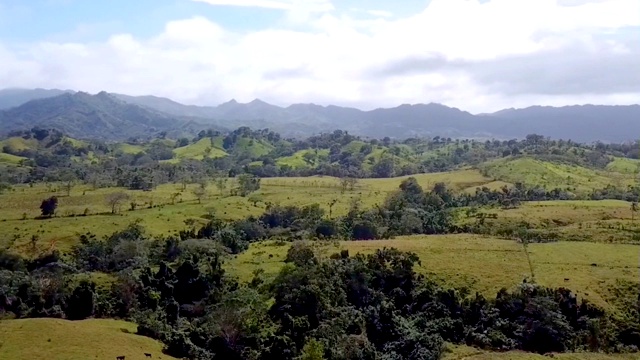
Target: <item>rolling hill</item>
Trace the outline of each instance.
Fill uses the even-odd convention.
[[[160,112],[124,102],[104,92],[94,95],[80,92],[73,94],[66,93],[58,96],[30,101],[20,106],[0,112],[0,132],[5,133],[15,130],[22,130],[36,127],[57,129],[74,138],[91,138],[109,140],[125,139],[131,137],[150,137],[164,131],[180,134],[185,133],[191,133],[204,127],[196,123],[191,119],[169,115]]]
[[[72,321],[57,319],[23,319],[0,321],[0,359],[25,360],[38,359],[61,360],[114,359],[118,356],[124,356],[130,360],[145,359],[145,353],[150,353],[154,359],[164,359],[169,360],[174,358],[162,353],[163,345],[155,340],[134,334],[138,326],[128,322],[113,320],[94,320]]]

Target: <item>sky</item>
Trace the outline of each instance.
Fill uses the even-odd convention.
[[[234,99],[245,103],[257,98],[283,107],[295,103],[329,104],[369,109],[419,103],[440,103],[476,113],[535,105],[620,104],[640,103],[640,1],[634,0],[171,0],[0,0],[0,88],[61,88],[97,93],[102,90],[133,95],[157,95],[188,104],[215,105]]]

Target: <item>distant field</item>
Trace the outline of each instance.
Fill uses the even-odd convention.
[[[4,148],[4,147],[8,147],[12,152],[16,151],[20,151],[32,149],[35,150],[38,146],[38,141],[34,139],[27,140],[21,137],[11,137],[0,141],[0,150]]]
[[[549,189],[557,188],[566,189],[576,193],[588,193],[595,189],[603,188],[609,185],[624,186],[633,184],[637,181],[627,173],[629,167],[627,159],[621,159],[611,165],[610,171],[596,170],[574,165],[561,164],[542,161],[528,157],[508,158],[491,161],[486,163],[481,166],[491,178],[511,183],[521,182],[525,184],[543,186]],[[622,173],[613,171],[622,171]]]
[[[637,175],[640,171],[640,160],[634,159],[624,158],[620,158],[616,157],[607,166],[607,170],[610,171],[626,174],[632,174]]]
[[[126,143],[118,143],[116,149],[126,154],[137,154],[144,151],[144,147],[140,145],[134,145]]]
[[[494,359],[505,360],[542,360],[549,359],[549,356],[535,354],[518,351],[500,352],[489,352],[466,346],[462,346],[448,345],[448,349],[443,358],[445,360],[490,360]],[[611,354],[589,353],[555,353],[553,358],[564,360],[632,360],[638,358],[638,354]]]
[[[263,213],[266,203],[302,206],[317,203],[328,212],[330,203],[337,201],[332,210],[332,216],[344,215],[354,201],[359,201],[365,209],[382,203],[388,194],[397,190],[400,183],[408,177],[385,179],[361,179],[353,191],[348,190],[343,193],[338,179],[330,177],[308,177],[304,178],[263,178],[261,189],[251,197],[259,200],[255,205],[246,198],[228,195],[235,182],[230,178],[223,195],[212,183],[207,188],[208,195],[199,205],[191,191],[198,185],[191,185],[183,192],[181,184],[165,184],[149,192],[135,191],[113,188],[93,190],[85,185],[74,187],[69,198],[57,185],[16,186],[13,191],[0,195],[0,219],[4,231],[0,235],[0,246],[9,246],[23,249],[28,246],[32,235],[38,235],[38,247],[44,250],[53,246],[60,249],[67,249],[76,242],[79,235],[89,232],[102,236],[123,228],[132,221],[140,220],[152,235],[166,234],[186,228],[185,221],[191,219],[200,224],[206,223],[202,216],[212,211],[222,219],[235,219]],[[621,201],[559,201],[524,204],[519,209],[505,210],[496,209],[483,211],[496,213],[499,219],[491,220],[499,225],[524,221],[559,232],[566,240],[640,243],[639,225],[630,220],[629,204]],[[421,174],[414,176],[426,190],[438,182],[443,182],[456,191],[473,191],[479,186],[498,188],[508,183],[497,182],[483,176],[478,171],[469,169],[443,173]],[[53,195],[59,196],[58,217],[44,220],[33,220],[38,214],[41,200]],[[122,212],[116,216],[108,214],[111,210],[106,201],[106,195],[118,191],[125,191],[133,199],[122,205]],[[129,211],[131,201],[136,201],[136,211]],[[476,221],[461,215],[459,222]],[[174,194],[178,194],[173,205],[170,200]],[[149,208],[151,204],[162,207]],[[88,216],[80,216],[87,211]]]
[[[23,360],[77,360],[100,359],[114,359],[118,356],[125,356],[127,360],[147,359],[144,354],[151,353],[153,359],[176,359],[162,353],[163,345],[159,342],[149,338],[135,335],[137,325],[128,322],[112,320],[88,320],[71,322],[66,320],[54,319],[26,319],[22,320],[8,320],[0,321],[0,359]]]
[[[53,245],[64,250],[77,241],[78,235],[91,232],[102,237],[122,228],[138,218],[151,234],[165,234],[185,228],[184,221],[190,219],[204,224],[203,216],[213,209],[218,217],[225,219],[235,219],[262,213],[266,203],[303,206],[317,203],[328,212],[330,202],[338,201],[332,209],[332,216],[345,214],[357,198],[365,208],[381,204],[389,193],[396,190],[404,178],[361,180],[354,190],[342,193],[338,179],[329,177],[309,177],[305,178],[263,178],[261,189],[252,196],[262,200],[255,205],[246,198],[227,195],[234,184],[233,179],[229,179],[223,196],[213,184],[208,185],[208,197],[199,205],[191,191],[198,185],[191,185],[183,192],[181,184],[165,184],[149,192],[111,188],[94,190],[84,185],[74,187],[69,197],[56,185],[15,186],[14,190],[1,195],[0,218],[5,231],[0,234],[0,246],[25,246],[34,234],[39,236],[39,246],[44,249]],[[442,180],[457,190],[491,181],[472,169],[453,172],[415,175],[422,186],[429,187]],[[52,219],[34,220],[39,214],[39,207],[42,200],[53,195],[59,196],[58,217]],[[122,212],[115,216],[108,214],[111,210],[106,201],[106,195],[123,190],[131,196],[131,200],[122,205]],[[136,211],[129,211],[132,199],[137,203]],[[178,194],[173,205],[171,199],[173,194]],[[150,204],[163,206],[150,209]],[[77,216],[84,214],[86,210],[90,216]]]
[[[27,158],[22,157],[0,152],[0,163],[17,164],[19,164],[22,160],[26,160]]]
[[[318,244],[318,253],[322,256],[328,256],[343,249],[349,250],[351,255],[358,253],[371,253],[383,247],[394,247],[404,251],[415,252],[420,258],[421,263],[416,270],[450,286],[466,287],[492,298],[501,287],[512,288],[526,278],[532,278],[523,245],[513,241],[463,234],[457,235],[400,237],[392,240],[362,241],[352,241]],[[640,269],[638,261],[639,247],[632,245],[560,242],[545,244],[530,244],[529,251],[536,280],[539,284],[551,287],[566,287],[572,289],[581,298],[585,298],[599,305],[607,307],[617,304],[617,291],[629,284],[638,284],[638,273]],[[283,264],[289,244],[279,245],[272,242],[252,244],[249,250],[229,260],[226,268],[232,274],[245,281],[252,279],[254,270],[262,269],[268,277],[276,274]]]
[[[483,209],[482,212],[496,215],[498,219],[490,219],[486,220],[488,224],[494,224],[498,226],[506,226],[526,222],[541,232],[555,232],[564,240],[571,241],[589,241],[611,243],[627,243],[640,244],[640,219],[633,220],[629,202],[614,200],[603,200],[601,201],[555,201],[533,202],[524,203],[516,209]],[[462,214],[459,219],[460,223],[472,223],[477,220],[473,217],[467,218]]]
[[[214,158],[224,157],[228,155],[225,151],[221,149],[216,147],[212,143],[210,138],[203,138],[195,143],[188,145],[184,147],[177,148],[173,150],[174,154],[174,163],[183,159],[188,159],[203,160],[205,157]]]

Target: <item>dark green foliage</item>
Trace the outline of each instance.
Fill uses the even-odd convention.
[[[346,252],[327,260],[316,257],[313,247],[301,242],[294,243],[287,255],[287,264],[273,281],[248,287],[239,285],[224,274],[217,240],[144,239],[144,233],[134,225],[127,230],[113,235],[99,243],[94,239],[86,238],[69,264],[57,256],[47,257],[24,266],[25,261],[3,254],[3,268],[0,272],[0,315],[19,317],[65,317],[71,319],[82,319],[93,316],[115,316],[133,319],[139,323],[138,333],[164,341],[168,354],[177,357],[212,359],[398,359],[439,359],[446,341],[502,351],[516,349],[540,353],[570,351],[627,351],[636,349],[639,328],[637,304],[629,306],[629,315],[625,320],[608,316],[603,310],[584,302],[579,303],[568,289],[549,289],[526,283],[511,292],[502,289],[493,300],[465,292],[443,288],[415,273],[417,255],[392,249],[381,249],[370,255],[349,256]],[[95,268],[117,276],[111,289],[99,289],[90,281],[71,282],[77,268]],[[138,255],[143,261],[132,261],[114,255],[123,243],[143,241],[149,245]],[[87,252],[96,254],[97,265],[87,262]]]
[[[95,311],[95,284],[83,280],[73,291],[73,292],[67,301],[67,307],[66,314],[69,319],[74,320],[80,320],[85,319],[93,315]]]
[[[58,202],[57,196],[53,196],[49,198],[44,200],[43,200],[40,206],[41,213],[43,217],[50,217],[54,215],[57,208]]]

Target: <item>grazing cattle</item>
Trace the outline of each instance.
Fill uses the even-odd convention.
[[[144,353],[145,357],[150,358],[152,358],[152,354],[150,353]]]
[[[125,360],[125,356],[118,356],[117,355],[116,360]]]
[[[566,282],[570,280],[569,278],[564,278],[565,283]]]

